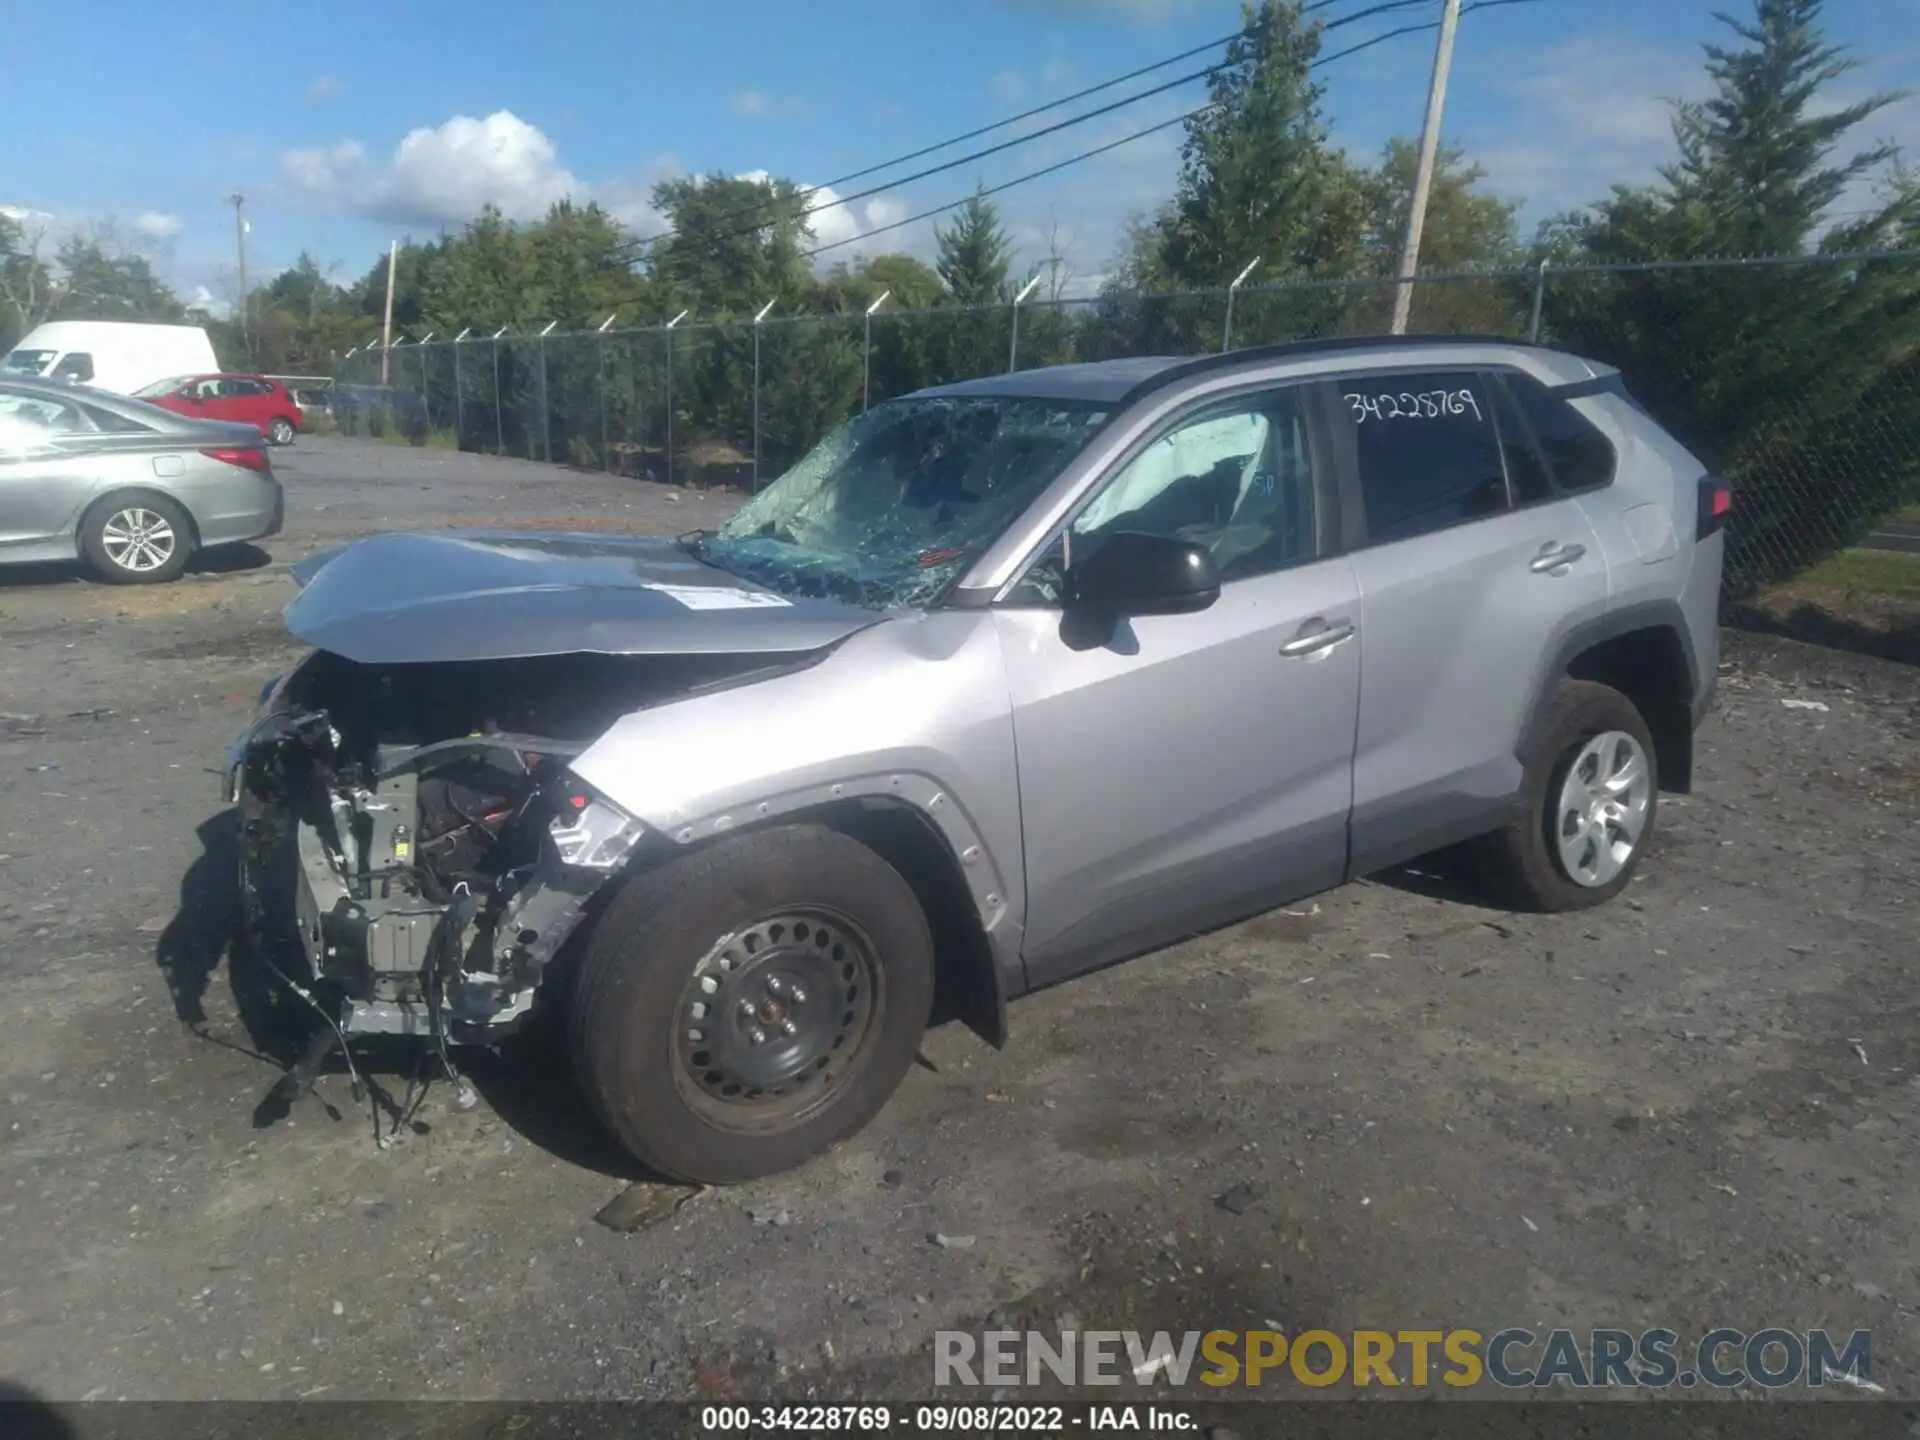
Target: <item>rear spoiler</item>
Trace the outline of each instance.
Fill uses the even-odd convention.
[[[1564,401],[1605,394],[1616,395],[1638,406],[1638,402],[1627,390],[1621,373],[1617,368],[1586,361],[1595,372],[1591,377],[1548,387],[1551,394]]]

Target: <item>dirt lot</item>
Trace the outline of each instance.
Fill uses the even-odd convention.
[[[518,1054],[474,1060],[484,1103],[461,1113],[437,1090],[416,1133],[383,1151],[339,1074],[277,1125],[253,1123],[276,1070],[252,1052],[265,1031],[257,978],[222,963],[233,915],[233,841],[212,774],[261,681],[296,654],[277,629],[287,561],[326,541],[374,529],[487,518],[681,531],[714,519],[715,499],[492,459],[308,441],[282,462],[291,519],[266,563],[133,593],[53,572],[0,580],[0,1026],[0,1376],[52,1397],[686,1397],[741,1389],[924,1397],[934,1330],[1030,1318],[1116,1328],[1629,1326],[1871,1327],[1876,1378],[1898,1396],[1920,1396],[1920,1049],[1914,984],[1920,920],[1920,671],[1734,635],[1694,797],[1664,805],[1658,846],[1626,901],[1580,918],[1510,917],[1415,874],[1349,888],[1020,1003],[1006,1053],[949,1027],[871,1130],[804,1173],[691,1201],[668,1221],[629,1235],[593,1223],[628,1178],[550,1070]],[[1215,1201],[1244,1183],[1252,1202],[1236,1215]]]

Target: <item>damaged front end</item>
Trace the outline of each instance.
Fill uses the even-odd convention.
[[[371,1033],[421,1036],[436,1044],[491,1043],[511,1033],[529,1014],[554,958],[588,913],[591,899],[648,838],[645,827],[572,774],[568,763],[622,714],[744,669],[748,658],[571,655],[487,661],[392,665],[360,664],[322,650],[263,694],[262,710],[230,750],[226,797],[241,808],[243,886],[250,916],[264,916],[277,855],[294,852],[293,900],[304,974],[280,973],[323,1012],[340,1040]]]

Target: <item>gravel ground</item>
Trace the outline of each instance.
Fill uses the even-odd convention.
[[[1411,873],[1350,887],[1021,1002],[1004,1054],[949,1026],[870,1130],[800,1174],[693,1199],[651,1228],[622,1234],[593,1221],[633,1178],[537,1055],[474,1057],[482,1104],[464,1113],[435,1091],[415,1132],[383,1151],[341,1074],[266,1129],[254,1117],[277,1072],[257,1051],[266,1003],[256,979],[222,963],[233,917],[233,834],[212,773],[262,681],[296,654],[277,627],[291,558],[350,534],[453,522],[685,529],[714,521],[722,499],[486,458],[307,440],[281,460],[290,525],[264,548],[167,588],[116,590],[58,570],[0,577],[0,975],[0,1377],[52,1398],[712,1397],[738,1393],[926,1395],[934,1330],[1074,1316],[1095,1329],[1665,1325],[1693,1338],[1714,1325],[1871,1328],[1876,1378],[1897,1396],[1920,1396],[1920,1052],[1912,976],[1920,926],[1920,671],[1731,634],[1718,711],[1703,731],[1698,793],[1664,803],[1657,845],[1625,900],[1582,917],[1518,917],[1482,908],[1442,877]],[[1215,1202],[1239,1184],[1252,1192],[1239,1214]]]

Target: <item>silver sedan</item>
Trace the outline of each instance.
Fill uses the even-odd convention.
[[[189,419],[130,398],[56,381],[10,378],[0,381],[0,564],[84,560],[102,577],[115,583],[157,583],[177,577],[195,552],[279,533],[284,517],[284,495],[255,426]]]

